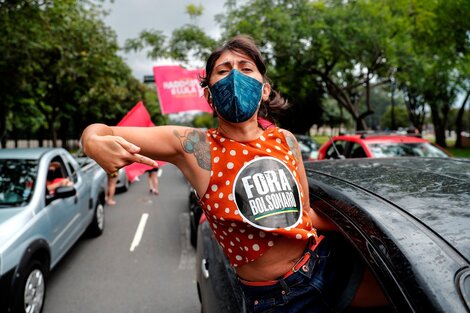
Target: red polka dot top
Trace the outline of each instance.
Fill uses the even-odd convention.
[[[212,163],[210,183],[207,190],[200,200],[210,226],[217,240],[222,247],[233,267],[241,266],[258,258],[268,249],[276,244],[276,239],[280,236],[299,239],[306,239],[313,236],[317,239],[317,234],[306,211],[302,206],[304,195],[299,179],[297,161],[290,149],[282,132],[276,127],[269,127],[258,139],[247,142],[239,142],[223,137],[215,128],[206,132],[210,146]]]

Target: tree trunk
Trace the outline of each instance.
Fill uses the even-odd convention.
[[[466,97],[465,97],[459,110],[456,119],[456,137],[455,148],[463,148],[462,142],[462,138],[461,133],[463,129],[462,124],[463,126],[463,118],[465,111],[465,107],[468,100],[470,96],[470,89],[467,93]]]

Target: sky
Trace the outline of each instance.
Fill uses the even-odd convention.
[[[190,4],[201,5],[205,8],[203,14],[195,23],[204,30],[212,38],[218,39],[220,35],[220,30],[214,19],[215,15],[223,11],[224,0],[114,0],[114,3],[106,2],[105,8],[110,12],[103,22],[115,30],[117,34],[119,45],[122,47],[127,39],[137,38],[139,34],[142,30],[160,30],[169,38],[173,30],[190,23],[189,17],[186,13],[186,6]],[[153,75],[152,68],[156,65],[176,64],[168,60],[152,60],[147,58],[146,53],[143,51],[135,53],[120,53],[132,71],[133,75],[139,80],[143,80],[144,75]]]

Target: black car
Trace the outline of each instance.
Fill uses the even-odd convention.
[[[444,312],[449,313],[470,312],[470,160],[450,158],[403,158],[384,159],[357,159],[318,161],[306,164],[312,207],[330,217],[338,227],[346,242],[358,251],[382,287],[389,301],[391,312]],[[204,312],[244,312],[243,302],[234,271],[229,266],[206,221],[199,226],[196,266],[198,291]]]

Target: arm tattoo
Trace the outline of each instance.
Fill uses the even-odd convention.
[[[297,160],[301,160],[301,154],[296,139],[290,134],[286,136],[286,140],[288,144],[289,148],[290,148],[294,155]]]
[[[207,141],[206,136],[204,132],[191,129],[187,129],[183,134],[179,134],[175,129],[174,135],[179,139],[183,149],[187,153],[194,154],[198,164],[202,169],[211,170],[211,157],[209,145]]]

